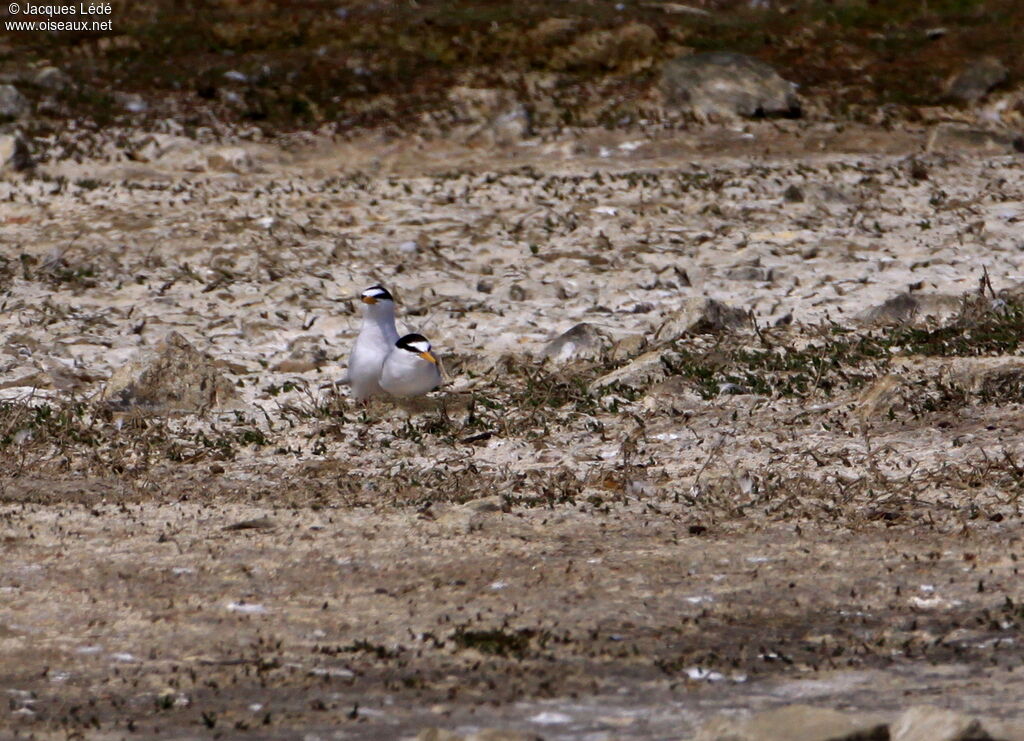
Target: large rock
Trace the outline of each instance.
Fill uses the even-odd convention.
[[[886,741],[890,738],[888,727],[875,718],[848,714],[828,709],[802,705],[793,705],[763,712],[746,718],[720,717],[713,719],[698,732],[695,741],[792,741],[796,739],[803,741]]]
[[[202,412],[238,402],[237,388],[223,375],[220,365],[209,356],[197,350],[181,335],[172,331],[160,343],[137,359],[115,371],[103,391],[100,398],[116,408],[124,409],[140,407],[157,412]]]
[[[558,364],[563,364],[571,361],[585,359],[597,359],[612,344],[604,332],[593,325],[586,323],[579,323],[547,344],[541,354],[543,359]]]
[[[31,109],[29,101],[12,85],[3,83],[0,87],[0,117],[13,118],[19,118],[29,113]]]
[[[754,117],[777,116],[794,118],[801,116],[801,106],[793,84],[784,79],[769,65],[746,55],[728,52],[713,52],[681,57],[667,63],[662,73],[661,88],[668,105],[677,107],[700,117],[731,117],[735,116]]]
[[[923,319],[944,320],[953,316],[960,310],[962,303],[960,298],[953,295],[912,293],[905,292],[897,295],[876,306],[864,311],[859,318],[866,323],[876,325],[911,324]]]
[[[452,112],[459,127],[454,134],[455,138],[470,144],[488,146],[513,144],[531,134],[531,121],[529,111],[519,102],[511,91],[502,89],[474,88],[459,86],[448,91]]]
[[[946,82],[946,95],[951,99],[969,103],[976,101],[983,97],[994,87],[1007,79],[1008,72],[1005,66],[997,59],[993,57],[984,57],[972,61]]]
[[[717,300],[705,297],[696,297],[689,300],[679,311],[668,317],[656,331],[654,338],[656,343],[669,342],[686,333],[709,334],[717,334],[726,331],[750,327],[750,318],[747,311],[731,307]]]
[[[19,171],[31,168],[34,164],[29,152],[27,144],[22,136],[18,133],[4,135],[0,135],[0,173],[7,171]]]
[[[865,322],[879,324],[904,324],[911,323],[916,317],[921,307],[918,299],[909,293],[901,293],[887,300],[878,306],[870,308],[863,313],[862,318]]]

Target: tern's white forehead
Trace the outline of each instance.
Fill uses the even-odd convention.
[[[362,297],[367,298],[371,298],[377,300],[393,300],[391,294],[383,287],[379,285],[374,285],[362,291]]]

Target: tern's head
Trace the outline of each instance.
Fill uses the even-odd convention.
[[[432,347],[429,341],[423,336],[413,332],[402,337],[396,342],[396,348],[403,352],[418,356],[427,361],[436,365],[437,361],[436,357],[431,353]]]
[[[361,294],[361,300],[365,303],[371,305],[381,302],[393,302],[394,300],[389,291],[382,286],[378,284],[365,289]]]

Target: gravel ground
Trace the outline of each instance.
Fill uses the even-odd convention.
[[[1022,364],[1018,352],[1024,170],[1018,155],[936,146],[927,129],[879,130],[790,122],[639,137],[592,131],[490,151],[412,140],[270,145],[198,143],[169,134],[65,135],[33,177],[0,181],[2,304],[0,522],[0,647],[9,729],[34,738],[209,737],[400,738],[424,729],[524,728],[550,738],[687,738],[712,714],[801,702],[889,714],[922,701],[1007,719],[1020,698],[1019,589]],[[349,403],[342,366],[359,325],[357,291],[380,280],[397,295],[401,325],[428,335],[445,363],[448,385],[418,404]],[[118,369],[131,374],[173,330],[214,361],[225,391],[198,410],[112,403],[101,391]],[[549,341],[582,322],[586,337],[544,362]],[[708,310],[707,297],[747,314]]]

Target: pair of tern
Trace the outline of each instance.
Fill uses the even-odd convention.
[[[349,360],[349,377],[352,398],[360,402],[383,392],[397,397],[409,397],[422,395],[437,387],[442,380],[436,357],[432,354],[430,342],[421,334],[413,333],[399,337],[395,324],[395,306],[393,297],[383,286],[375,285],[364,290],[361,295],[364,308],[361,330],[352,348]]]

